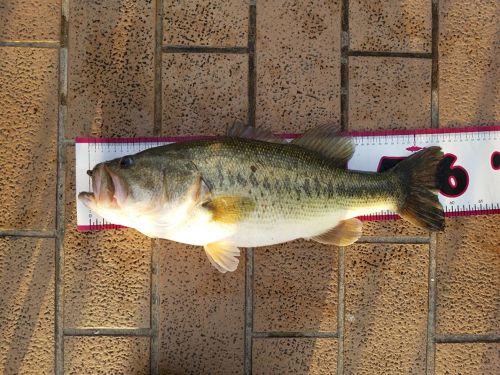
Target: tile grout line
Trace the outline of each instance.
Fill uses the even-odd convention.
[[[12,47],[35,48],[40,48],[57,49],[61,47],[60,41],[46,40],[28,40],[24,41],[16,40],[2,40],[0,43],[0,47]]]
[[[436,288],[437,284],[436,277],[436,272],[437,233],[430,233],[429,256],[428,285],[428,304],[427,327],[426,360],[426,375],[433,375],[435,372],[435,359],[436,349],[435,342],[436,320]],[[431,8],[432,26],[432,41],[431,54],[432,58],[431,79],[431,128],[439,128],[439,57],[439,0],[432,0]]]
[[[248,56],[248,112],[247,121],[250,126],[256,126],[256,120],[255,116],[256,108],[256,0],[251,0],[249,6],[249,15],[248,38],[248,44],[247,48]]]
[[[254,298],[254,248],[246,248],[245,277],[245,303],[244,326],[244,375],[252,375],[253,347],[253,340]],[[248,63],[248,74],[247,85],[248,103],[247,122],[249,126],[256,126],[256,119],[255,115],[256,109],[256,31],[257,27],[256,20],[257,15],[256,6],[256,0],[250,0],[248,11],[248,39],[247,43]]]
[[[340,77],[341,84],[340,91],[340,126],[342,131],[347,131],[348,125],[349,85],[349,44],[349,0],[343,0],[341,6],[341,36]]]
[[[451,334],[449,335],[434,335],[434,343],[446,344],[463,343],[500,343],[500,334],[488,334],[484,335],[480,334]]]
[[[57,236],[56,231],[48,231],[28,230],[18,230],[16,229],[10,230],[6,229],[8,230],[0,230],[0,238],[3,237],[22,237],[45,238],[56,238]]]
[[[57,147],[57,173],[56,200],[56,218],[55,263],[55,292],[54,299],[55,307],[54,311],[55,315],[54,320],[55,325],[54,330],[55,337],[54,364],[54,370],[56,375],[63,375],[64,371],[64,263],[65,210],[65,175],[66,157],[65,153],[66,149],[64,141],[65,137],[65,126],[67,118],[68,69],[68,43],[69,21],[69,0],[62,0],[61,5],[61,38],[59,52],[59,75],[58,80],[59,90]]]
[[[350,47],[349,22],[349,0],[342,0],[341,5],[341,39],[340,62],[340,127],[342,131],[347,131],[349,127],[349,51]],[[345,287],[345,247],[338,247],[338,272],[337,279],[338,287],[337,326],[338,337],[337,342],[337,367],[336,371],[337,375],[344,375],[344,341]]]
[[[361,244],[429,244],[430,240],[428,236],[427,237],[419,236],[361,236],[356,243]]]
[[[160,241],[157,239],[151,239],[151,254],[150,265],[151,269],[150,282],[150,325],[151,329],[150,352],[150,374],[157,375],[159,372],[159,360],[160,338],[160,299],[159,284],[160,272],[159,259]],[[155,3],[155,35],[154,68],[154,114],[153,135],[161,135],[162,127],[162,62],[163,24],[163,0],[157,0]]]
[[[439,0],[432,0],[432,49],[431,53],[432,57],[431,86],[431,128],[440,128],[439,119]]]
[[[338,297],[337,320],[337,341],[338,345],[337,366],[337,375],[342,375],[344,372],[344,326],[345,318],[344,320],[345,308],[345,247],[338,247]]]
[[[150,348],[150,374],[155,375],[159,373],[159,358],[160,336],[159,328],[160,318],[160,304],[159,281],[160,272],[159,261],[159,239],[151,239],[150,257],[151,261],[150,291],[150,327],[151,335]]]
[[[429,262],[428,269],[428,301],[427,324],[426,358],[426,374],[430,375],[434,374],[435,360],[435,304],[436,282],[436,258],[437,236],[434,232],[430,236],[429,252],[428,253]]]
[[[284,331],[268,331],[256,332],[254,331],[252,336],[259,339],[274,338],[331,338],[335,339],[339,337],[337,332],[320,331],[288,331],[290,332]]]
[[[246,54],[250,51],[248,47],[223,47],[201,46],[196,46],[174,45],[164,45],[159,47],[163,53],[207,53],[230,54]]]
[[[360,57],[394,57],[399,58],[428,59],[432,59],[432,53],[424,52],[406,52],[384,51],[370,51],[354,50],[350,50],[348,53],[349,56]]]
[[[76,327],[64,328],[64,336],[92,336],[96,337],[109,336],[132,337],[130,336],[145,337],[154,337],[154,331],[149,328],[122,328],[116,327],[112,328],[102,327],[94,327],[90,328],[86,327],[82,328]]]
[[[244,375],[252,375],[252,360],[253,338],[254,333],[253,330],[253,300],[254,292],[253,294],[254,274],[254,257],[253,248],[247,248],[246,251],[245,278],[245,305],[244,328]]]

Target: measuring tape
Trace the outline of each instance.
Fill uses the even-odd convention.
[[[442,148],[444,155],[438,171],[439,197],[447,217],[486,214],[500,214],[500,126],[491,126],[457,129],[436,129],[371,132],[356,132],[348,133],[355,145],[355,152],[348,164],[349,169],[365,171],[376,171],[381,172],[392,167],[402,159],[423,148],[436,145]],[[206,139],[211,137],[158,137],[154,138],[77,138],[75,146],[76,160],[76,194],[82,191],[91,191],[91,181],[86,172],[98,163],[141,151],[145,149],[176,142],[198,139]],[[90,210],[77,199],[77,225],[79,230],[95,230],[117,228],[118,226],[105,220]],[[383,220],[399,218],[394,212],[383,211],[359,218],[363,220]],[[299,135],[289,134],[282,137],[286,139],[295,138]]]

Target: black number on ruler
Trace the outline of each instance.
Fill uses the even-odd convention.
[[[492,153],[490,163],[491,161],[491,167],[495,170],[499,170],[500,168],[500,152],[496,151]]]
[[[391,157],[383,156],[380,160],[377,168],[377,172],[383,172],[388,170],[392,168],[401,161],[405,159],[405,157]]]
[[[469,182],[469,177],[467,172],[463,167],[454,165],[457,159],[456,155],[450,154],[446,154],[438,165],[437,176],[438,186],[442,194],[448,197],[457,197],[463,194],[467,190]]]

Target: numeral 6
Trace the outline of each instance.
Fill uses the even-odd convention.
[[[457,159],[456,155],[448,153],[444,155],[442,161],[438,164],[437,173],[437,178],[438,186],[442,194],[448,197],[457,197],[463,194],[467,190],[469,183],[469,176],[467,172],[463,167],[454,165]]]

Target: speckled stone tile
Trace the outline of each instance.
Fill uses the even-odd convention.
[[[374,51],[424,52],[431,52],[431,0],[394,0],[390,1],[376,0],[350,0],[349,5],[349,18],[350,46],[351,50]]]
[[[4,47],[0,49],[0,170],[2,174],[0,181],[0,228],[50,230],[55,228],[56,148],[58,89],[58,50]]]
[[[363,221],[363,236],[371,237],[378,236],[428,236],[429,232],[421,228],[414,225],[403,219],[396,220],[391,220],[369,221]]]
[[[254,331],[336,331],[337,323],[337,294],[338,247],[323,245],[312,241],[298,240],[275,246],[256,248],[254,262],[255,275],[254,288]]]
[[[160,373],[171,374],[243,374],[244,296],[245,251],[242,251],[238,268],[235,272],[222,274],[212,266],[206,256],[202,247],[190,246],[164,240],[161,242],[160,261],[160,286],[161,312],[160,333],[161,337],[160,364]]]
[[[306,129],[327,123],[338,124],[340,115],[340,1],[293,1],[279,0],[260,2],[258,6],[257,25],[257,94],[256,117],[257,125],[269,128],[278,133],[301,132]]]
[[[450,219],[446,231],[438,237],[437,256],[437,284],[436,333],[441,334],[478,334],[499,333],[500,311],[500,234],[498,230],[499,215],[454,218]]]
[[[345,303],[344,362],[345,374],[421,374],[425,372],[427,316],[428,297],[427,293],[428,247],[421,245],[354,245],[346,249],[345,266]]]
[[[480,2],[473,2],[466,0],[443,0],[439,2],[440,7],[439,68],[439,115],[441,127],[458,126],[465,126],[485,124],[498,124],[500,120],[500,74],[500,34],[498,26],[498,17],[500,10],[499,2],[495,0],[484,0]]]
[[[54,261],[54,239],[0,238],[0,324],[2,333],[0,337],[0,374],[34,374],[51,373],[53,368],[54,354],[53,342],[54,334],[54,282],[55,278]]]
[[[0,4],[0,40],[59,40],[60,32],[60,27],[61,9],[60,0],[31,0],[27,1],[3,0]]]
[[[397,129],[416,129],[430,127],[430,91],[431,61],[415,59],[365,57],[351,57],[349,71],[349,130],[353,131]],[[370,236],[427,236],[428,232],[404,220],[389,221],[375,221],[363,222],[363,235]]]
[[[163,35],[164,43],[170,45],[197,45],[220,46],[247,46],[248,15],[249,11],[248,1],[236,0],[208,0],[196,1],[174,0],[165,0],[163,4],[164,8]]]
[[[166,135],[188,135],[203,134],[220,135],[225,133],[227,127],[237,120],[246,121],[248,108],[247,89],[248,59],[247,55],[205,54],[164,54],[163,61],[163,99],[163,124],[162,133]]]
[[[409,129],[430,127],[431,73],[431,61],[424,59],[365,57],[351,57],[349,68],[349,131],[366,130]]]
[[[252,357],[253,355],[253,373],[265,375],[270,374],[295,374],[320,375],[332,374],[336,373],[337,361],[337,341],[334,339],[282,338],[272,338],[270,339],[254,339]]]
[[[70,20],[68,70],[69,79],[68,96],[68,122],[66,130],[66,137],[87,136],[107,137],[151,135],[153,130],[154,82],[154,17],[153,2],[145,0],[134,1],[124,0],[99,3],[80,0],[70,1]]]
[[[150,259],[151,239],[132,229],[108,230],[89,232],[78,232],[76,228],[76,201],[74,167],[74,148],[69,148],[67,155],[66,185],[65,236],[64,245],[65,253],[64,276],[64,310],[66,327],[149,327]]]
[[[149,368],[149,353],[150,339],[145,337],[66,337],[65,340],[64,374],[72,375],[91,374],[112,374],[135,375],[145,375],[150,373]]]
[[[437,344],[436,349],[435,372],[436,375],[492,375],[497,373],[500,368],[500,343],[467,343],[465,344]]]

